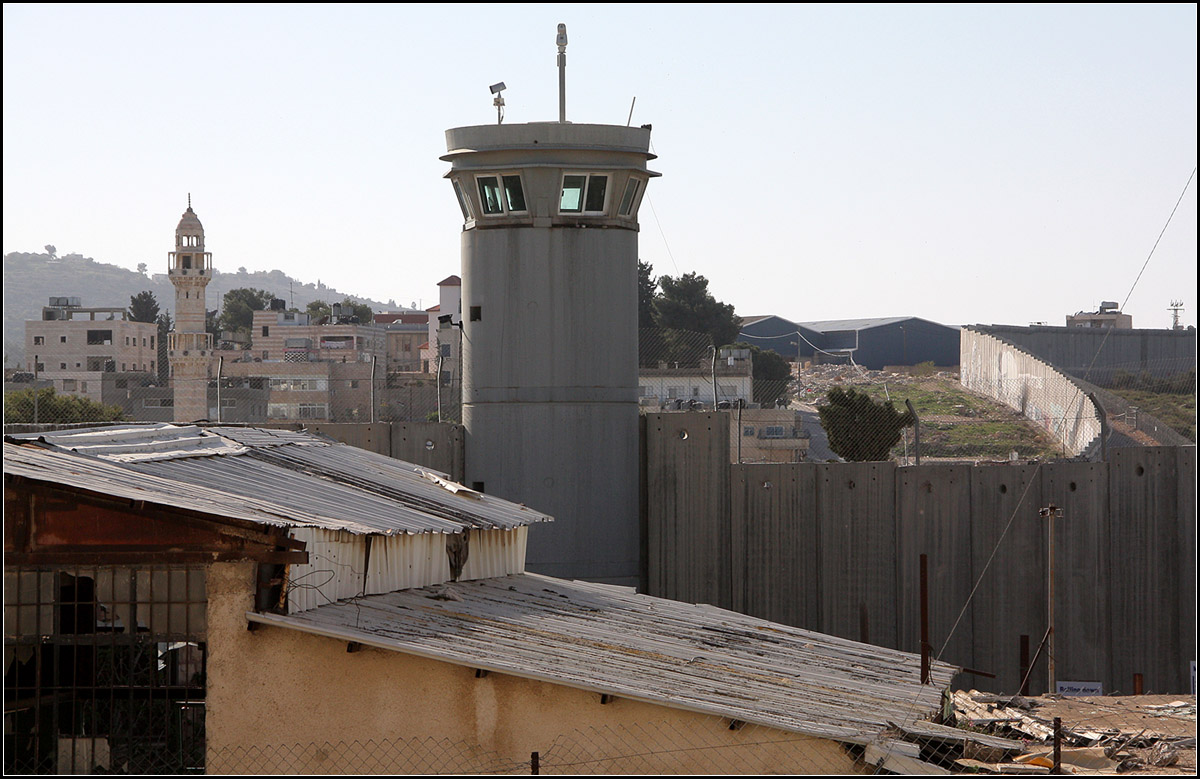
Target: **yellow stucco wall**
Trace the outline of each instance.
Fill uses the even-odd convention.
[[[542,773],[840,773],[856,771],[853,761],[839,744],[751,724],[734,730],[727,719],[618,698],[604,705],[597,693],[495,673],[477,679],[474,669],[370,647],[348,653],[346,642],[271,626],[248,630],[244,613],[252,607],[253,564],[213,564],[208,577],[207,771],[211,773],[375,773],[492,772],[529,773],[531,753],[538,751]]]

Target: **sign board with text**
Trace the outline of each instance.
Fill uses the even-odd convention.
[[[1056,681],[1056,691],[1059,695],[1068,696],[1103,696],[1103,690],[1102,682],[1096,681]]]

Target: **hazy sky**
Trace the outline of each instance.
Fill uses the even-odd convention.
[[[133,269],[140,262],[161,273],[189,191],[217,269],[272,270],[379,300],[434,304],[437,281],[459,270],[460,213],[445,175],[444,129],[496,121],[488,85],[504,80],[508,123],[557,119],[556,23],[569,25],[567,119],[625,125],[635,95],[634,125],[652,123],[655,179],[641,208],[640,254],[659,274],[702,273],[714,294],[744,315],[774,313],[797,321],[911,315],[949,324],[1063,322],[1066,314],[1125,299],[1197,163],[1197,6],[1044,6],[270,5],[3,5],[3,251],[42,251],[45,244]],[[1138,327],[1168,327],[1172,299],[1184,301],[1183,323],[1197,323],[1197,182],[1193,181],[1125,308]]]

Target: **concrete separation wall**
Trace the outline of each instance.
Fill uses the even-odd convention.
[[[431,422],[377,423],[328,423],[318,422],[302,423],[278,423],[256,424],[256,427],[283,429],[305,429],[310,432],[326,436],[340,442],[449,474],[452,479],[461,483],[463,476],[463,428],[459,424]]]
[[[1052,435],[1063,445],[1066,455],[1075,456],[1091,451],[1097,454],[1101,430],[1100,414],[1082,387],[1067,374],[1009,342],[971,327],[964,327],[961,334],[960,381],[965,388],[989,397],[1018,411]]]
[[[729,424],[725,413],[717,412],[646,414],[646,457],[645,461],[647,504],[645,551],[649,581],[641,590],[663,597],[733,609],[730,548],[729,497]]]
[[[1196,368],[1197,330],[1138,329],[1122,330],[1118,329],[1047,326],[971,325],[969,329],[991,335],[1013,344],[1068,373],[1105,386],[1118,371],[1134,374],[1146,373],[1157,378],[1167,378]]]
[[[1113,450],[1109,462],[1060,462],[1037,465],[930,465],[899,467],[891,463],[728,464],[725,425],[711,422],[712,413],[647,414],[645,447],[647,570],[645,590],[652,595],[716,605],[787,624],[906,651],[919,651],[919,566],[922,553],[928,559],[931,644],[944,661],[995,674],[994,679],[964,673],[955,686],[1013,693],[1020,687],[1020,636],[1028,635],[1033,653],[1047,628],[1047,527],[1038,510],[1052,503],[1064,509],[1055,524],[1056,666],[1058,680],[1101,681],[1106,692],[1131,691],[1133,674],[1142,673],[1147,692],[1182,693],[1190,689],[1189,662],[1196,657],[1196,562],[1195,447],[1145,447]],[[1031,693],[1047,689],[1045,651],[1029,677]]]

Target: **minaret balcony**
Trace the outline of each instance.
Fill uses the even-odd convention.
[[[207,252],[169,252],[168,273],[169,278],[192,277],[212,278],[212,254]]]
[[[213,336],[209,333],[168,333],[168,351],[173,356],[189,356],[193,354],[205,355],[213,350]]]

